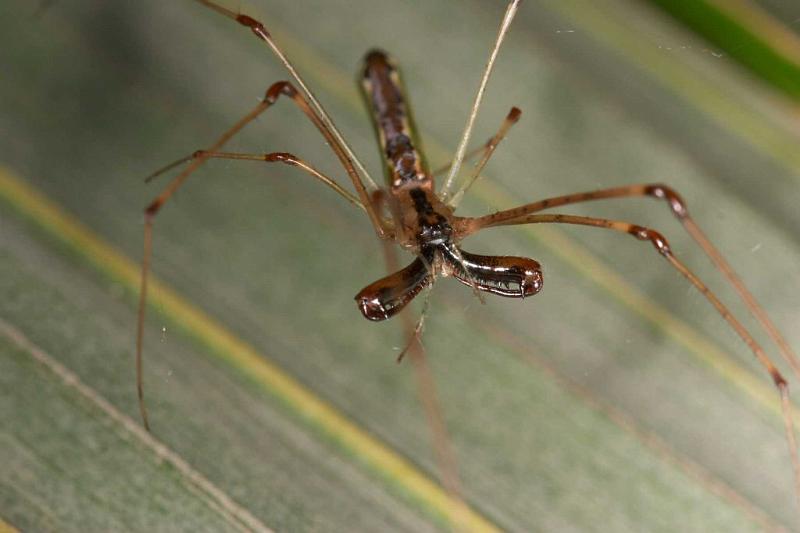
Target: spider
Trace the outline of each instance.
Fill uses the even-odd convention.
[[[521,299],[534,296],[542,290],[544,281],[541,265],[532,258],[498,255],[478,255],[462,249],[460,243],[469,236],[490,227],[532,224],[561,224],[587,226],[622,233],[648,244],[702,294],[747,346],[772,379],[780,396],[786,433],[794,469],[796,489],[800,495],[800,472],[786,380],[754,338],[708,286],[674,255],[667,239],[655,229],[624,221],[577,215],[542,213],[553,208],[611,198],[652,198],[663,202],[734,288],[776,344],[794,372],[800,376],[800,364],[786,341],[723,256],[697,226],[680,194],[665,184],[651,183],[630,185],[557,196],[477,217],[463,217],[455,214],[458,204],[479,176],[501,141],[521,116],[521,111],[513,106],[494,135],[476,150],[468,151],[475,121],[496,58],[522,0],[510,0],[499,29],[455,155],[450,165],[432,172],[425,162],[398,69],[390,55],[377,48],[366,53],[360,73],[360,84],[378,139],[386,180],[383,188],[372,179],[328,115],[263,23],[249,16],[229,10],[210,0],[196,1],[247,28],[268,46],[290,74],[291,81],[279,81],[269,87],[263,100],[211,144],[156,171],[148,180],[179,166],[186,165],[145,209],[144,245],[136,345],[137,388],[141,415],[145,427],[149,427],[143,396],[142,371],[143,328],[152,245],[153,222],[158,212],[193,172],[210,159],[244,160],[291,165],[320,181],[365,214],[380,241],[386,244],[388,263],[394,265],[393,243],[415,255],[411,263],[364,287],[355,297],[358,308],[366,320],[381,321],[394,317],[440,277],[452,277],[471,288],[481,299],[483,293]],[[261,154],[222,151],[224,146],[245,127],[282,99],[291,101],[318,130],[332,150],[351,182],[353,193],[297,155],[281,151]],[[454,471],[437,405],[425,406],[437,439],[441,464],[451,492],[457,492]],[[399,359],[412,347],[420,334],[428,306],[424,308]],[[479,157],[468,178],[457,188],[456,179],[466,158]],[[446,174],[438,191],[435,182],[440,174]],[[427,397],[435,397],[428,383]]]

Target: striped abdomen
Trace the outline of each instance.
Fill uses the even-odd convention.
[[[397,68],[387,54],[374,49],[367,54],[363,71],[362,86],[378,137],[386,167],[388,184],[392,189],[413,183],[422,183],[430,179],[422,157],[415,147],[416,137],[410,112],[405,98]]]

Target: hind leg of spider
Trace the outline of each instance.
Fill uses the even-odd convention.
[[[763,368],[768,372],[779,392],[785,430],[794,472],[796,496],[800,505],[800,461],[798,457],[796,440],[788,386],[787,381],[751,334],[710,289],[690,269],[674,256],[668,242],[659,232],[636,224],[620,221],[589,217],[559,214],[530,214],[509,219],[492,225],[513,225],[547,223],[581,225],[608,229],[633,236],[639,240],[650,242],[659,253],[699,291],[749,348]],[[477,221],[481,219],[471,219]]]
[[[271,163],[280,163],[299,168],[305,172],[331,188],[349,202],[365,211],[366,209],[359,199],[339,185],[337,181],[322,173],[306,161],[293,154],[285,152],[276,152],[260,154],[253,154],[233,152],[211,152],[204,150],[199,150],[186,157],[180,159],[161,169],[147,178],[148,181],[177,166],[199,158],[212,159],[220,159],[252,161]]]
[[[215,154],[219,154],[222,147],[246,126],[272,106],[280,96],[288,96],[318,128],[334,151],[354,184],[359,195],[358,200],[367,213],[379,236],[385,238],[386,234],[382,221],[376,212],[367,194],[364,186],[349,159],[338,146],[329,131],[306,101],[288,81],[274,83],[267,91],[264,99],[218,138],[208,149],[198,152],[197,157],[188,157],[164,168],[172,168],[184,160],[189,163],[177,176],[173,178],[156,198],[145,208],[145,215],[140,293],[137,316],[136,362],[137,384],[137,391],[140,413],[145,428],[150,429],[143,397],[142,363],[142,353],[147,285],[152,249],[152,231],[154,219],[163,206],[181,186],[187,178]],[[282,159],[278,156],[274,156],[276,161],[288,164],[296,164],[339,192],[339,188],[328,183],[329,178],[318,176],[312,168],[301,160],[288,153],[290,157]]]
[[[413,366],[418,395],[426,416],[432,439],[442,483],[451,498],[451,522],[457,526],[463,523],[460,517],[464,506],[456,456],[446,427],[431,368],[421,339],[427,314],[430,291],[425,294],[421,312],[417,320],[408,312],[401,315],[405,344],[397,358],[398,363],[407,354]],[[400,270],[396,245],[387,241],[382,241],[384,261],[388,272],[393,274],[366,288],[356,297],[356,301],[368,301],[366,294],[377,296],[382,293],[379,299],[386,300],[386,292],[390,291],[407,296],[401,300],[403,304],[391,308],[391,314],[398,313],[412,297],[424,289],[432,287],[433,277],[429,271],[430,265],[427,260],[418,258],[408,267]],[[386,192],[379,190],[372,194],[373,204],[380,211],[386,200]]]
[[[411,361],[417,384],[418,394],[426,415],[441,478],[441,483],[450,497],[449,507],[450,521],[456,531],[464,529],[463,513],[465,508],[456,453],[445,422],[443,409],[440,403],[434,377],[422,339],[428,308],[430,289],[425,292],[422,308],[416,322],[409,312],[402,314],[402,325],[407,343],[397,360],[405,353]]]
[[[302,78],[294,66],[262,22],[245,14],[228,9],[212,0],[195,0],[199,3],[249,29],[257,38],[266,43],[272,52],[280,61],[300,88],[302,93],[295,91],[293,98],[315,124],[322,133],[351,178],[361,201],[366,205],[370,198],[364,183],[365,181],[371,192],[379,188],[351,149],[326,111]],[[385,234],[381,232],[381,227],[374,211],[368,208],[367,212],[379,237],[385,238]],[[359,168],[357,173],[355,167]]]
[[[555,207],[604,199],[640,197],[648,197],[665,201],[671,211],[681,223],[685,230],[701,248],[736,291],[750,312],[758,321],[778,348],[783,358],[791,367],[796,376],[800,379],[800,361],[781,333],[729,263],[711,242],[690,215],[686,203],[678,193],[666,185],[655,183],[651,184],[639,184],[571,194],[542,200],[511,209],[469,220],[466,224],[464,235],[485,227],[512,224],[530,214]]]
[[[181,173],[172,180],[162,192],[148,207],[145,212],[147,217],[153,218],[160,208],[188,177],[192,173],[208,159],[207,154],[216,152],[235,135],[274,104],[280,96],[288,96],[317,128],[323,136],[341,163],[357,191],[359,200],[366,211],[378,235],[383,238],[385,234],[383,223],[370,201],[369,196],[364,185],[350,160],[336,140],[329,129],[308,102],[295,88],[290,82],[282,81],[274,84],[267,90],[265,98],[255,108],[221,136],[212,146],[205,150],[201,151],[198,157],[189,156],[170,164],[148,177],[150,179],[171,168],[183,162],[192,161]]]

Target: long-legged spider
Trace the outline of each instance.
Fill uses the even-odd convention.
[[[461,199],[480,174],[499,143],[520,116],[520,110],[513,107],[494,136],[483,145],[467,153],[475,119],[497,55],[521,0],[509,2],[453,162],[440,172],[431,172],[418,148],[415,128],[396,66],[386,53],[375,49],[366,55],[360,83],[377,133],[385,167],[386,187],[380,187],[368,174],[335,125],[263,24],[250,17],[227,9],[209,0],[196,1],[250,29],[253,34],[268,45],[291,75],[291,81],[280,81],[270,86],[264,99],[209,146],[160,169],[151,178],[182,164],[187,165],[145,210],[144,250],[137,332],[137,385],[142,419],[148,425],[142,386],[142,347],[147,284],[151,256],[153,220],[163,206],[193,172],[210,159],[230,159],[280,163],[297,167],[337,192],[344,199],[364,211],[381,242],[396,244],[417,256],[410,264],[363,288],[354,299],[365,318],[378,322],[392,317],[439,277],[452,276],[478,293],[486,292],[513,298],[531,297],[542,289],[543,279],[539,262],[525,257],[475,255],[461,249],[460,242],[468,236],[490,227],[529,224],[561,224],[590,226],[624,233],[646,242],[699,291],[744,342],[771,377],[779,393],[799,495],[800,476],[787,382],[755,339],[710,289],[673,254],[669,244],[660,232],[644,226],[623,221],[575,215],[541,213],[552,208],[603,199],[647,197],[662,200],[734,288],[774,342],[795,373],[800,376],[800,364],[790,347],[737,275],[693,220],[682,197],[668,186],[657,183],[631,185],[558,196],[479,217],[459,217],[454,212]],[[343,167],[354,188],[354,194],[298,156],[284,152],[257,154],[222,151],[224,144],[283,97],[292,101],[320,132]],[[446,484],[457,493],[457,483],[435,399],[426,407],[435,433]],[[481,157],[470,176],[456,189],[455,182],[466,156]],[[435,175],[448,172],[438,193],[434,185]],[[423,325],[421,320],[408,326],[414,332],[409,347]],[[424,397],[436,398],[429,382]],[[394,263],[393,252],[387,253],[390,264]]]

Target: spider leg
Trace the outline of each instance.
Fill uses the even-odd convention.
[[[193,173],[209,159],[225,154],[230,158],[248,159],[246,155],[242,157],[219,151],[223,146],[246,126],[272,106],[280,96],[288,96],[315,125],[325,138],[342,164],[353,183],[358,194],[358,205],[364,208],[373,224],[378,235],[382,238],[388,237],[384,224],[370,200],[365,188],[353,166],[352,162],[338,143],[331,132],[302,95],[294,87],[290,82],[282,81],[274,84],[267,90],[265,98],[219,137],[208,149],[196,152],[191,156],[171,164],[157,172],[152,177],[185,161],[189,164],[165,186],[162,192],[145,208],[145,215],[141,277],[137,319],[136,359],[137,391],[140,413],[144,425],[149,431],[149,424],[143,396],[142,357],[145,310],[147,296],[148,280],[152,250],[152,236],[154,219],[163,206]],[[292,154],[268,154],[266,161],[275,161],[299,166],[339,192],[350,201],[357,200],[328,178],[319,173],[306,163]]]
[[[463,197],[479,177],[483,170],[499,144],[503,139],[511,128],[519,119],[521,115],[521,109],[512,107],[496,134],[488,140],[484,147],[483,155],[474,168],[470,176],[453,195],[448,205],[455,209],[460,203]]]
[[[145,181],[150,181],[159,175],[177,166],[200,158],[257,161],[269,163],[281,163],[299,168],[331,188],[349,202],[365,211],[366,208],[359,199],[339,185],[337,181],[322,173],[303,159],[293,154],[285,152],[276,152],[261,154],[253,154],[233,152],[212,152],[204,150],[199,150],[166,166],[149,176]]]
[[[798,454],[788,384],[786,380],[760,345],[707,285],[673,254],[668,241],[658,231],[628,222],[590,217],[560,214],[518,214],[512,217],[504,217],[502,212],[482,218],[489,220],[494,216],[500,215],[499,222],[482,226],[515,225],[545,223],[580,225],[607,229],[631,235],[639,240],[650,242],[658,252],[663,257],[701,293],[748,347],[762,366],[769,374],[780,396],[784,425],[794,472],[796,495],[800,504],[800,461]],[[480,228],[480,219],[462,219],[468,224],[473,221]]]
[[[482,154],[481,158],[475,166],[471,175],[458,190],[447,204],[454,208],[459,204],[463,196],[480,176],[480,174],[491,156],[510,129],[519,119],[521,115],[521,110],[516,107],[512,107],[496,133],[481,146],[475,148],[465,154],[464,160],[467,161]],[[434,170],[431,174],[434,178],[448,171],[452,167],[452,162],[450,162]]]
[[[421,339],[427,314],[430,291],[434,278],[433,273],[429,272],[430,264],[426,258],[416,258],[410,266],[400,271],[396,245],[382,240],[385,264],[388,272],[393,273],[362,290],[356,298],[363,313],[364,309],[363,303],[365,294],[376,294],[372,289],[378,285],[391,291],[396,291],[398,286],[404,288],[401,292],[408,297],[400,306],[392,309],[392,315],[400,312],[407,303],[423,289],[427,288],[419,318],[415,321],[409,313],[402,314],[402,325],[406,344],[396,359],[398,363],[408,354],[413,366],[416,379],[418,394],[427,418],[441,476],[442,484],[452,498],[451,516],[453,524],[462,524],[461,515],[464,505],[455,452],[447,430],[432,371]],[[372,194],[373,203],[378,211],[387,200],[385,191],[379,190]],[[404,272],[415,272],[409,276]]]
[[[571,194],[542,200],[511,209],[461,222],[463,237],[482,228],[519,223],[528,215],[544,210],[556,207],[597,200],[618,198],[647,197],[664,200],[673,214],[740,296],[751,314],[755,317],[779,349],[782,357],[791,367],[796,376],[800,379],[800,361],[784,337],[729,263],[702,231],[689,213],[686,203],[676,191],[665,185],[657,183],[639,184]]]

